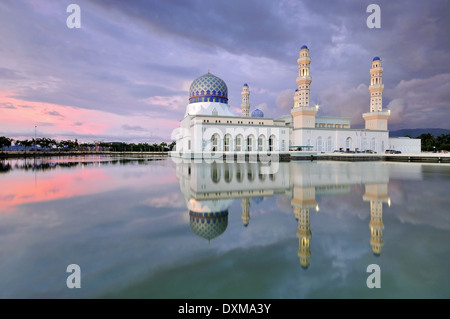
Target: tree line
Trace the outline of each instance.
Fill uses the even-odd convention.
[[[426,133],[419,135],[417,138],[421,139],[421,150],[424,151],[444,151],[442,150],[450,151],[450,134],[442,134],[436,137],[432,134],[430,133]]]
[[[20,150],[24,151],[41,150],[72,151],[90,151],[94,150],[99,151],[113,151],[122,152],[126,151],[139,152],[158,152],[171,151],[175,145],[175,141],[169,144],[165,142],[149,144],[150,143],[136,143],[114,142],[107,142],[101,141],[79,143],[77,139],[73,140],[62,140],[58,141],[54,139],[44,137],[20,140],[2,136],[0,138],[0,147],[2,151],[6,150]]]

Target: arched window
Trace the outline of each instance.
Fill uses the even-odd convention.
[[[211,137],[211,151],[214,152],[219,151],[219,136],[217,133],[215,134]]]
[[[242,151],[243,149],[243,136],[240,134],[236,136],[235,145],[236,152],[237,151]]]
[[[322,152],[323,150],[323,146],[322,137],[318,137],[317,140],[317,152]]]
[[[265,151],[265,146],[266,140],[264,135],[260,135],[258,138],[258,151]]]
[[[349,150],[352,148],[352,141],[351,137],[348,137],[346,140],[346,149]]]
[[[374,151],[378,151],[376,150],[377,146],[376,143],[376,139],[374,138],[372,138],[371,141],[371,150]]]
[[[247,151],[249,151],[249,152],[253,151],[254,137],[253,135],[249,135],[247,138]]]
[[[229,164],[225,164],[224,167],[224,179],[226,183],[230,183],[232,179],[232,173],[231,168]]]
[[[366,151],[368,148],[367,138],[365,136],[362,140],[362,151]]]
[[[271,135],[269,138],[269,151],[275,151],[276,147],[275,149],[275,145],[276,139],[274,135]]]
[[[256,173],[255,173],[254,169],[256,166],[249,163],[247,166],[247,177],[250,182],[253,182],[255,178]]]
[[[231,144],[232,138],[230,134],[226,134],[224,138],[224,150],[227,152],[231,150]]]
[[[238,182],[242,182],[243,180],[243,175],[242,168],[240,164],[238,164],[236,168],[236,178]]]
[[[214,183],[218,183],[220,180],[221,174],[220,169],[215,161],[212,165],[211,170],[211,178]]]
[[[218,114],[218,112],[215,107],[212,112],[212,113],[213,116],[217,116]]]
[[[333,145],[332,138],[330,135],[327,139],[327,152],[333,152]]]

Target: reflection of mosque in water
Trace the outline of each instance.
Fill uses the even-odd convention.
[[[251,201],[260,202],[264,197],[281,194],[290,198],[295,218],[298,222],[297,235],[299,242],[298,256],[302,267],[307,268],[310,262],[311,253],[310,246],[312,235],[310,224],[310,211],[319,211],[319,206],[316,200],[316,196],[321,196],[350,193],[350,185],[365,184],[365,193],[362,200],[370,202],[370,242],[374,256],[379,256],[381,252],[383,223],[382,218],[383,203],[390,204],[387,187],[389,179],[389,168],[383,164],[376,165],[372,162],[335,162],[331,164],[326,162],[292,162],[272,164],[273,173],[262,163],[204,163],[184,162],[177,164],[176,173],[189,210],[190,226],[195,234],[210,241],[225,232],[228,225],[229,208],[235,200],[241,200],[241,214],[242,222],[245,227],[249,226],[250,222]]]

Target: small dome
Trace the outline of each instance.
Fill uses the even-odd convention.
[[[251,114],[251,117],[257,117],[261,118],[264,117],[264,113],[260,110],[259,109],[255,109]]]
[[[303,49],[307,49],[309,48],[305,45],[304,44],[301,48],[301,50]]]
[[[256,198],[252,198],[252,201],[257,204],[261,203],[262,202],[264,198],[262,197],[254,197]]]
[[[245,82],[243,86],[247,86],[248,88],[248,84],[246,83]]]
[[[199,77],[193,81],[190,87],[189,94],[189,103],[204,102],[213,102],[228,103],[228,96],[227,85],[223,80],[216,76],[208,72],[208,73],[203,75]]]
[[[296,92],[299,91],[298,88],[295,90]]]
[[[373,58],[373,61],[379,60],[381,59],[377,56]]]
[[[227,211],[203,213],[197,212],[189,211],[190,219],[190,226],[194,233],[199,236],[206,239],[210,240],[219,236],[226,230],[228,223],[228,209]]]

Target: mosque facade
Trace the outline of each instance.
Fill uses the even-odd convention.
[[[189,102],[179,128],[172,137],[176,140],[176,147],[170,156],[188,158],[208,158],[231,154],[288,153],[294,151],[325,153],[336,152],[366,152],[385,153],[386,150],[394,148],[404,153],[420,153],[420,139],[398,139],[389,137],[388,122],[391,111],[383,108],[382,95],[384,87],[382,79],[383,68],[379,57],[373,58],[370,70],[370,80],[369,91],[370,101],[367,112],[362,114],[366,128],[352,128],[350,118],[323,116],[318,116],[319,106],[310,104],[310,89],[312,78],[310,71],[311,60],[308,47],[304,44],[299,51],[298,65],[297,88],[294,93],[293,104],[290,114],[277,118],[266,118],[260,109],[250,110],[250,89],[248,84],[244,84],[242,90],[241,115],[233,114],[228,104],[228,88],[223,80],[209,72],[192,81],[189,92]]]

